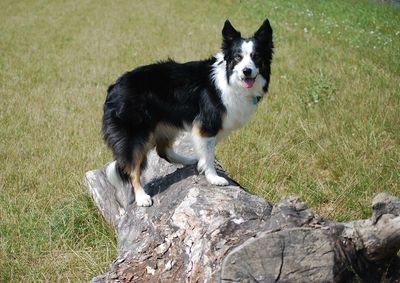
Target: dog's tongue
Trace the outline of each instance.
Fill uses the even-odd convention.
[[[247,78],[245,80],[244,78],[244,82],[243,80],[245,88],[250,88],[254,85],[255,81],[255,79]]]

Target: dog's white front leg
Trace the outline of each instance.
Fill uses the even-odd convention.
[[[200,173],[204,173],[206,178],[209,183],[220,186],[225,186],[229,184],[229,183],[225,178],[218,176],[214,165],[215,157],[214,153],[216,141],[215,137],[202,137],[198,135],[194,134],[193,137],[194,145],[199,158],[199,161],[197,167]]]

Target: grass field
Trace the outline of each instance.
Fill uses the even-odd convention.
[[[369,216],[369,202],[377,192],[386,191],[399,195],[400,189],[400,8],[366,1],[281,1],[277,0],[265,1],[153,1],[57,1],[39,0],[15,1],[3,0],[0,4],[0,95],[2,104],[0,110],[0,155],[2,167],[0,171],[0,282],[85,281],[105,270],[117,253],[113,231],[102,220],[85,189],[82,179],[85,171],[100,167],[112,158],[101,139],[100,123],[106,88],[121,73],[138,65],[169,57],[182,61],[205,58],[217,51],[220,45],[220,32],[224,21],[227,17],[245,34],[250,35],[268,15],[274,30],[276,45],[270,94],[261,104],[253,121],[218,147],[217,154],[228,172],[244,186],[274,202],[287,195],[298,195],[320,214],[334,219],[345,220]]]

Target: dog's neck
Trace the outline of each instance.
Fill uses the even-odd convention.
[[[215,54],[216,61],[213,65],[212,75],[212,79],[216,87],[220,92],[222,101],[227,111],[223,124],[223,128],[228,130],[233,130],[241,127],[247,123],[250,119],[255,110],[257,103],[264,94],[263,87],[267,81],[259,74],[252,88],[249,89],[242,87],[241,82],[229,81],[226,74],[226,62],[222,53]]]

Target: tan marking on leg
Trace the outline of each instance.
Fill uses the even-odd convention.
[[[139,190],[143,190],[140,179],[141,171],[141,166],[144,159],[144,153],[142,152],[138,152],[134,154],[134,167],[130,174],[131,181],[135,195]]]
[[[205,132],[202,128],[200,124],[196,123],[193,126],[192,130],[192,134],[193,134],[199,137],[205,137],[207,136]]]
[[[195,136],[206,138],[213,137],[213,136],[206,132],[202,126],[202,125],[198,123],[194,123],[192,129],[192,134],[197,135]],[[220,131],[223,129],[218,130]]]
[[[133,157],[134,163],[134,167],[130,174],[131,183],[133,188],[137,205],[142,206],[151,206],[151,198],[145,192],[142,185],[140,180],[142,168],[142,164],[145,160],[147,156],[148,151],[154,146],[152,142],[149,142],[144,145],[142,149],[135,152]]]

